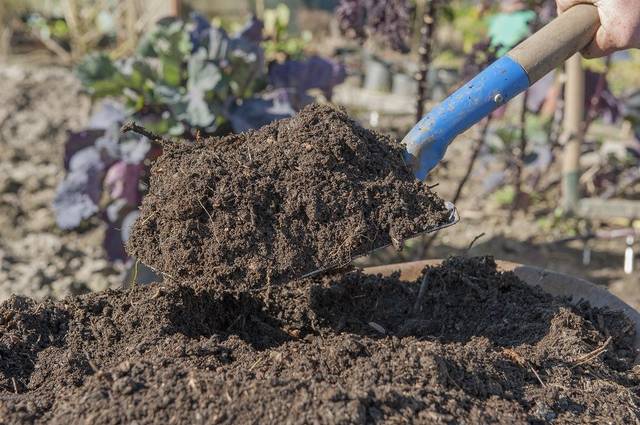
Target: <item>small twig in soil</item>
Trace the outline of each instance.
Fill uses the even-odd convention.
[[[202,208],[209,218],[212,224],[214,223],[214,221],[211,215],[207,210],[204,205],[200,200],[196,198],[198,202]]]
[[[584,355],[575,360],[572,368],[578,367],[591,361],[598,357],[607,351],[607,349],[612,340],[612,337],[609,337],[602,346],[596,349],[591,352]]]
[[[89,365],[95,374],[99,372],[99,369],[91,359],[88,352],[85,350],[83,350],[83,352],[86,358]]]
[[[132,282],[132,286],[137,286],[138,267],[140,260],[138,259],[136,259],[133,270]]]
[[[260,358],[254,362],[249,368],[248,370],[251,371],[263,360]]]
[[[526,359],[521,354],[516,351],[512,349],[503,349],[503,353],[506,357],[520,366],[523,367],[527,366],[531,371],[534,375],[543,388],[547,386],[546,385],[541,378],[530,362]]]
[[[516,167],[514,180],[515,190],[515,196],[509,211],[508,224],[512,223],[516,211],[522,203],[524,193],[522,189],[522,178],[526,153],[528,139],[526,130],[527,116],[527,104],[529,96],[529,91],[527,90],[524,94],[519,126],[520,126],[520,143],[517,157],[515,161]]]
[[[18,390],[15,378],[13,377],[11,378],[12,382],[15,395],[16,394],[18,394]]]
[[[141,223],[141,225],[143,225],[149,221],[156,213],[156,211],[154,211],[146,217]]]
[[[426,291],[427,286],[427,275],[425,274],[423,278],[421,283],[416,301],[414,305],[413,312],[416,315],[419,311],[422,300]]]
[[[465,251],[464,256],[467,256],[470,251],[478,240],[485,236],[487,234],[484,232],[480,234],[474,237],[474,238],[470,243]]]
[[[492,121],[491,115],[486,118],[481,128],[480,133],[475,142],[471,157],[469,161],[464,175],[459,183],[454,196],[451,201],[455,205],[460,198],[463,190],[470,177],[483,146],[484,146],[489,127]],[[420,253],[419,254],[419,258],[424,258],[425,255],[429,250],[437,236],[438,232],[434,232],[426,241],[423,245]]]
[[[170,141],[139,125],[132,121],[127,121],[122,125],[121,130],[122,133],[133,132],[146,137],[153,141],[166,142],[170,142]]]
[[[537,372],[529,362],[527,362],[530,369],[533,373],[543,388],[546,388],[546,386],[544,382],[542,380]]]
[[[368,325],[378,332],[384,335],[386,334],[386,331],[384,327],[375,322],[369,322]]]

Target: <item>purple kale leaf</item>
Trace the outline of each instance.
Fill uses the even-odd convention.
[[[257,44],[263,41],[263,32],[264,26],[263,22],[254,15],[250,19],[238,32],[235,36],[235,38],[243,38],[256,44]]]
[[[269,79],[271,84],[276,88],[280,88],[293,89],[295,94],[305,94],[308,90],[315,89],[321,90],[326,98],[330,99],[332,95],[334,87],[344,81],[346,77],[346,71],[343,65],[333,60],[324,58],[317,56],[313,56],[306,60],[290,60],[283,63],[275,63],[270,66],[269,73]]]
[[[210,23],[208,19],[202,15],[196,12],[192,12],[190,16],[191,20],[191,24],[192,28],[189,35],[192,46],[192,52],[196,51],[201,47],[207,48],[209,44],[210,32],[212,28]]]
[[[89,120],[88,129],[101,129],[105,130],[115,125],[119,125],[126,120],[126,111],[124,105],[111,99],[103,99],[94,110],[94,111]]]
[[[63,161],[65,170],[69,170],[69,164],[71,159],[75,154],[84,149],[93,146],[98,138],[104,134],[104,130],[98,129],[88,129],[83,131],[73,132],[69,132],[67,140],[64,149],[64,157]]]
[[[123,161],[117,161],[107,170],[104,180],[104,186],[111,199],[117,200],[122,199],[132,206],[137,206],[141,200],[141,196],[139,188],[139,180],[144,171],[144,166],[142,163],[134,164]]]
[[[57,223],[59,227],[66,230],[78,227],[82,221],[91,217],[99,210],[99,201],[102,194],[102,183],[106,166],[103,157],[96,147],[88,147],[76,153],[69,162],[69,172],[58,188],[53,204]]]
[[[270,93],[265,94],[260,97],[256,97],[244,100],[241,104],[235,107],[229,115],[229,119],[235,132],[243,132],[252,129],[256,129],[276,120],[292,116],[296,113],[290,102],[287,90],[281,89]]]

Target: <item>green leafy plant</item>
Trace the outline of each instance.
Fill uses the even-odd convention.
[[[267,58],[275,60],[296,59],[302,59],[305,47],[311,40],[312,34],[307,31],[303,31],[300,36],[292,35],[290,29],[290,23],[291,13],[289,8],[284,3],[280,3],[273,9],[268,9],[264,11],[264,28],[265,40],[263,44]]]

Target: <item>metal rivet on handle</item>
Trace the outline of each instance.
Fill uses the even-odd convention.
[[[502,104],[504,100],[504,98],[502,94],[498,93],[499,94],[496,94],[494,98],[494,102],[498,104]]]

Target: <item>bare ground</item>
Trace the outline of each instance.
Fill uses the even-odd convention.
[[[58,297],[95,290],[102,290],[120,284],[119,273],[104,258],[101,246],[102,229],[98,226],[90,226],[81,233],[64,233],[57,229],[51,206],[57,184],[63,176],[62,153],[67,130],[80,128],[86,123],[91,101],[80,93],[80,85],[68,70],[60,68],[37,68],[21,65],[5,65],[0,68],[0,300],[7,299],[12,293],[25,294],[39,298],[50,296]]]

